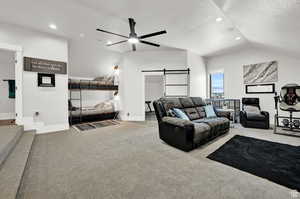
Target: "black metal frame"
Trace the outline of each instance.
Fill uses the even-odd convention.
[[[38,87],[55,87],[55,74],[54,74],[38,73]],[[47,77],[51,78],[51,83],[47,83],[47,84],[42,82],[43,78],[43,77]]]
[[[182,73],[175,73],[178,74],[186,74],[187,71],[189,75],[190,71],[190,70],[188,67],[187,69],[175,70],[162,69],[160,70],[142,70],[142,72],[164,72],[162,73],[166,74],[166,72],[184,72]]]
[[[212,99],[207,99],[205,100],[207,104],[211,104],[212,105],[217,109],[222,109],[224,104],[226,104],[227,105],[229,109],[233,109],[234,110],[235,118],[234,116],[235,120],[234,123],[240,122],[239,121],[241,107],[240,103],[241,105],[240,99],[218,99],[210,98]]]
[[[118,86],[116,85],[104,85],[99,88],[93,88],[91,85],[91,81],[89,80],[80,80],[80,82],[83,81],[89,81],[89,83],[87,87],[82,87],[82,85],[83,84],[79,83],[79,88],[76,88],[72,87],[71,83],[71,79],[69,79],[69,86],[68,84],[69,92],[69,101],[80,101],[80,105],[79,109],[80,111],[80,115],[78,116],[73,116],[72,111],[73,110],[69,111],[69,121],[70,125],[86,122],[98,120],[99,121],[109,119],[116,119],[119,113],[119,112],[104,113],[100,114],[83,116],[82,113],[83,108],[82,105],[82,90],[99,91],[118,91]],[[72,93],[74,92],[79,92],[80,95],[79,98],[72,98]]]
[[[291,114],[290,115],[289,117],[285,116],[280,116],[279,113],[278,107],[279,97],[275,91],[275,95],[274,99],[275,103],[275,107],[276,113],[274,117],[274,134],[286,135],[289,136],[296,137],[300,137],[300,135],[296,134],[290,134],[277,132],[277,127],[282,128],[282,130],[289,131],[297,133],[300,133],[300,128],[294,128],[293,125],[293,120],[300,120],[300,118],[296,117],[293,117],[293,112],[291,111],[287,111]],[[288,119],[289,121],[289,126],[287,127],[279,124],[279,119]]]
[[[262,84],[250,85],[246,85],[245,88],[246,94],[271,94],[275,93],[275,84],[273,83],[271,84]],[[270,92],[249,92],[248,89],[250,87],[256,87],[258,86],[272,86],[272,91]]]

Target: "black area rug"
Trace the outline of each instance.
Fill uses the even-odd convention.
[[[287,187],[291,189],[295,189],[300,191],[300,147],[266,141],[248,137],[240,136],[235,136],[217,150],[208,156],[206,157],[212,160],[231,166],[238,169],[255,175],[269,180],[276,183]]]
[[[96,129],[96,127],[90,124],[79,124],[74,126],[80,131],[86,131],[94,129]]]
[[[109,126],[118,125],[119,123],[119,122],[112,120],[103,120],[105,121],[94,122],[92,123],[78,124],[74,126],[76,130],[78,130],[80,132],[86,132],[90,130],[97,129],[95,128],[100,128]]]
[[[115,121],[109,120],[105,121],[95,122],[91,124],[95,126],[98,128],[110,126],[116,125],[119,124]]]

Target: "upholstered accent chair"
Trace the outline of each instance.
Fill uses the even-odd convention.
[[[241,123],[243,127],[252,128],[270,129],[269,120],[269,113],[265,111],[261,111],[259,100],[259,98],[242,98],[242,110],[240,113],[240,123]]]
[[[153,102],[153,104],[158,122],[159,128],[159,135],[162,140],[168,144],[184,151],[189,151],[206,142],[216,137],[228,132],[230,128],[230,122],[228,118],[230,118],[230,112],[216,112],[217,116],[218,117],[208,118],[207,119],[204,107],[206,104],[202,98],[198,97],[188,97],[184,98],[162,98]],[[170,112],[174,108],[180,109],[185,112],[189,119],[190,120],[185,120],[173,116]]]

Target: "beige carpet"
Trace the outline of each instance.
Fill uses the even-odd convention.
[[[208,144],[189,153],[183,152],[165,144],[158,138],[157,122],[137,123],[124,122],[119,125],[97,129],[87,134],[82,134],[72,130],[64,132],[37,136],[35,140],[27,169],[24,176],[23,185],[20,190],[18,198],[33,199],[146,199],[217,199],[221,198],[244,199],[276,199],[290,198],[290,190],[266,180],[213,161],[205,157],[215,150],[236,134],[240,134],[294,145],[300,145],[300,139],[273,134],[269,131],[235,128],[228,134]]]

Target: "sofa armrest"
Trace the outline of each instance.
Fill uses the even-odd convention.
[[[220,109],[215,109],[215,110],[217,117],[224,117],[230,120],[231,113],[229,111],[225,111]]]
[[[240,115],[244,116],[246,119],[247,115],[246,111],[240,111]]]
[[[268,118],[269,120],[269,113],[265,111],[261,111],[261,114],[265,116],[267,120]]]
[[[247,115],[245,111],[240,111],[240,122],[243,126],[244,125],[247,123]]]
[[[169,124],[174,126],[179,127],[185,128],[194,127],[193,121],[192,123],[191,121],[178,118],[174,117],[163,117],[162,121]]]
[[[159,124],[159,132],[160,138],[170,145],[185,151],[189,151],[193,149],[194,147],[194,141],[193,143],[194,137],[194,131],[195,133],[194,123],[190,121],[172,117],[163,117],[161,122]]]

